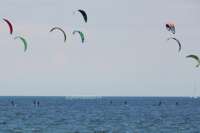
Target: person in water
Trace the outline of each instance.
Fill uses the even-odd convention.
[[[127,101],[125,101],[124,104],[127,105]]]
[[[37,107],[41,106],[40,105],[40,102],[38,100],[37,102]]]
[[[163,105],[162,104],[161,100],[158,105],[159,106]]]
[[[180,105],[178,104],[180,103],[176,102],[176,106]]]
[[[15,104],[13,100],[11,102],[12,107],[13,106],[15,106]]]
[[[34,100],[33,102],[34,108],[36,105],[36,100]]]

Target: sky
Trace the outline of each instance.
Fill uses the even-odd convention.
[[[184,57],[192,53],[200,56],[200,14],[200,0],[153,0],[149,1],[145,0],[101,0],[97,1],[91,0],[39,0],[35,1],[31,0],[7,0],[0,3],[0,17],[9,19],[13,24],[14,30],[13,35],[10,35],[6,23],[1,19],[0,22],[0,95],[3,96],[189,96],[200,95],[200,69],[195,68],[196,62],[190,59]],[[173,21],[176,25],[176,34],[172,35],[166,29],[164,24],[169,21]],[[48,32],[55,25],[64,29],[67,35],[67,40],[65,44],[63,41],[63,35],[59,32]],[[19,34],[28,40],[28,48],[27,52],[23,52],[23,44],[18,40],[12,39]],[[86,42],[82,44],[79,36],[72,34],[73,30],[82,30],[86,37]],[[171,40],[167,42],[166,39],[172,36],[178,38],[182,44],[183,50],[178,54],[178,46],[175,41]],[[88,23],[85,23],[80,13],[74,11],[81,9],[86,11],[88,15]],[[195,88],[197,90],[194,95]]]

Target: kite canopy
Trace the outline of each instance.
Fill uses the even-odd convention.
[[[73,36],[75,33],[79,33],[79,34],[81,38],[82,43],[84,43],[85,39],[83,32],[75,30],[74,32],[73,30]]]
[[[198,67],[200,66],[200,60],[198,56],[196,55],[189,55],[185,57],[187,58],[191,58],[197,61],[198,64],[195,66]]]
[[[27,42],[24,37],[18,36],[17,36],[13,39],[17,40],[15,39],[19,39],[23,42],[24,46],[24,52],[28,51],[27,50]]]
[[[14,33],[13,32],[13,27],[11,22],[7,19],[3,18],[3,19],[7,24],[8,25],[10,34]]]
[[[54,27],[49,31],[51,32],[55,30],[58,30],[62,32],[64,36],[64,42],[66,42],[66,34],[64,30],[58,27]]]
[[[179,50],[178,51],[180,52],[182,47],[180,41],[176,38],[172,37],[168,37],[170,38],[167,38],[167,41],[172,39],[176,41],[179,47]]]
[[[77,11],[81,13],[83,17],[85,22],[87,23],[88,18],[86,12],[84,10],[80,9],[78,10]]]
[[[175,28],[175,24],[171,22],[168,23],[167,22],[165,26],[168,31],[174,34],[176,33]]]

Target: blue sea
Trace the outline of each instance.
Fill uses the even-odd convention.
[[[0,97],[0,133],[200,133],[200,99],[189,98],[185,97]],[[39,105],[37,105],[37,101],[39,101]]]

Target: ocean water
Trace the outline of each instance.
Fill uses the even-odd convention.
[[[164,98],[156,97],[0,97],[0,133],[200,133],[200,99],[196,99],[180,97],[162,97]],[[34,99],[40,102],[39,108],[33,104]],[[15,105],[10,104],[13,99]]]

